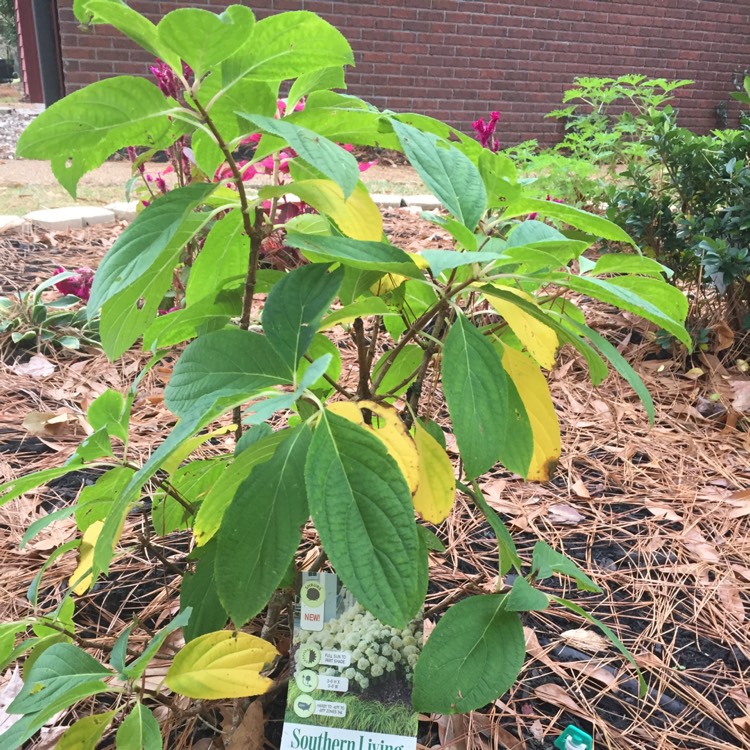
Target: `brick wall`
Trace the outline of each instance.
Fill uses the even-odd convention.
[[[280,11],[303,9],[317,12],[339,28],[350,41],[358,66],[348,73],[349,91],[379,106],[401,111],[417,111],[436,116],[470,133],[470,121],[497,108],[502,114],[501,140],[508,145],[533,137],[550,144],[560,136],[561,123],[544,119],[544,114],[560,106],[562,94],[576,75],[616,76],[635,71],[653,77],[694,79],[696,84],[681,91],[677,99],[682,124],[702,132],[718,126],[716,106],[727,101],[731,126],[737,123],[737,108],[728,95],[750,64],[750,0],[518,0],[502,1],[455,0],[258,0],[248,3],[259,17]],[[101,78],[117,74],[146,72],[150,58],[105,26],[88,32],[78,28],[71,10],[72,0],[60,0],[60,19],[66,88],[70,91]],[[176,7],[191,5],[219,11],[231,3],[218,0],[130,0],[129,4],[154,19]]]

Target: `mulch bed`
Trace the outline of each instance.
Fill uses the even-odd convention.
[[[482,711],[455,717],[422,717],[419,744],[429,747],[544,749],[571,722],[594,734],[597,748],[646,750],[750,748],[750,491],[749,438],[743,414],[734,413],[721,361],[710,353],[693,360],[665,355],[653,341],[653,330],[633,317],[596,303],[586,303],[587,315],[639,371],[656,402],[656,425],[651,428],[633,392],[615,374],[594,390],[579,359],[565,349],[550,382],[563,433],[563,457],[553,482],[531,485],[499,470],[485,478],[484,493],[512,531],[525,562],[539,537],[570,556],[603,587],[603,595],[581,594],[553,581],[548,591],[572,599],[617,631],[649,682],[647,695],[638,698],[634,668],[586,621],[557,607],[525,616],[528,659],[520,680],[509,693]],[[113,365],[98,351],[48,356],[56,371],[41,379],[14,373],[15,357],[2,364],[3,409],[0,415],[0,479],[59,464],[70,455],[82,434],[75,418],[106,387],[125,389],[145,360],[135,350]],[[191,544],[187,532],[157,540],[163,548],[156,558],[144,533],[143,514],[129,516],[122,556],[89,596],[77,598],[77,620],[85,637],[98,637],[108,647],[137,612],[147,628],[158,628],[175,614],[177,578]],[[30,613],[25,591],[50,550],[75,536],[73,520],[53,525],[22,551],[17,547],[26,525],[52,509],[71,503],[94,474],[75,473],[0,509],[0,571],[2,622]],[[435,622],[445,603],[479,591],[494,591],[497,584],[497,551],[490,531],[465,497],[459,496],[454,513],[439,529],[448,551],[432,557],[427,622]],[[3,291],[29,287],[50,275],[56,266],[96,265],[119,229],[90,229],[66,234],[0,237]],[[219,730],[242,718],[246,703],[194,710],[186,698],[180,716],[158,706],[155,714],[170,733],[168,747],[207,750]],[[143,460],[175,421],[164,408],[162,394],[171,369],[167,361],[144,378],[134,409],[132,459]],[[385,213],[386,231],[404,249],[451,246],[442,231],[402,209]],[[72,416],[57,433],[30,437],[20,425],[30,411],[66,412]],[[47,572],[39,605],[53,604],[77,563],[70,553]],[[284,690],[261,699],[266,719],[265,745],[278,747]],[[299,561],[315,559],[317,538],[308,529]],[[223,438],[202,448],[205,455],[230,450],[232,440]],[[30,747],[52,747],[60,729],[52,728]],[[148,678],[157,686],[168,661],[157,661]],[[345,360],[354,358],[353,346],[344,334],[339,342]],[[68,726],[75,717],[69,712],[58,726]],[[688,372],[698,364],[703,374]]]

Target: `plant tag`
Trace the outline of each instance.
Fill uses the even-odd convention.
[[[281,750],[416,750],[418,717],[411,704],[413,670],[422,646],[422,621],[420,617],[402,629],[385,626],[359,604],[334,573],[303,573],[299,578],[294,617],[292,652],[294,671],[289,687]]]

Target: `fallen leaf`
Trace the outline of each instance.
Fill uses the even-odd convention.
[[[671,508],[653,503],[647,499],[645,502],[645,506],[648,511],[657,518],[678,522],[682,522],[682,517]]]
[[[553,683],[545,683],[534,688],[534,694],[541,700],[579,715],[583,714],[582,709],[564,689],[558,685]]]
[[[260,701],[256,700],[250,704],[246,712],[242,721],[230,738],[226,746],[226,750],[262,750],[264,743],[264,739],[265,723],[263,709]]]
[[[544,731],[541,723],[539,720],[535,720],[529,728],[530,733],[535,740],[539,741],[543,740],[544,735]]]
[[[683,535],[683,542],[686,548],[699,558],[700,561],[707,562],[718,563],[721,558],[715,546],[709,543],[697,529],[692,529]]]
[[[69,423],[73,423],[72,429],[75,430],[75,426],[78,422],[77,418],[73,415],[66,412],[55,413],[49,412],[31,412],[27,414],[22,423],[22,427],[32,435],[39,436],[59,436],[66,432],[70,431]]]
[[[567,504],[557,503],[549,506],[547,514],[551,522],[558,525],[577,525],[586,518],[573,507]]]
[[[3,688],[0,692],[0,733],[4,733],[7,730],[22,718],[19,714],[6,714],[6,709],[19,693],[23,687],[23,682],[17,665],[10,674],[6,673],[3,678],[5,684]]]
[[[586,499],[590,499],[591,496],[584,483],[582,479],[579,479],[575,481],[571,487],[571,490],[579,497]]]
[[[441,748],[453,748],[453,750],[467,750],[467,727],[468,717],[464,714],[456,714],[452,715],[440,715],[437,720],[438,731],[438,735]]]
[[[732,392],[732,406],[734,410],[743,414],[750,413],[750,380],[739,380],[736,379],[728,381]]]
[[[750,738],[750,716],[746,716],[742,717],[733,718],[733,722],[743,734],[745,734]]]
[[[561,637],[566,644],[572,648],[589,653],[594,654],[609,650],[609,641],[603,636],[593,631],[583,628],[567,630],[561,633]]]
[[[746,613],[737,581],[731,573],[717,585],[717,593],[719,598],[724,606],[726,613],[731,615],[740,623],[744,622],[746,618]]]
[[[45,378],[55,372],[56,366],[42,355],[37,354],[31,357],[28,362],[15,365],[12,369],[13,373],[20,376],[29,376],[35,379]]]
[[[716,345],[714,349],[716,353],[723,351],[729,348],[733,345],[735,337],[732,329],[724,319],[713,327],[713,331],[716,337]]]

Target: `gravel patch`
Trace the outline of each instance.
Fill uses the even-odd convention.
[[[35,118],[38,113],[36,111],[28,109],[4,108],[0,108],[0,160],[11,160],[15,159],[15,150],[17,141],[25,127]]]

